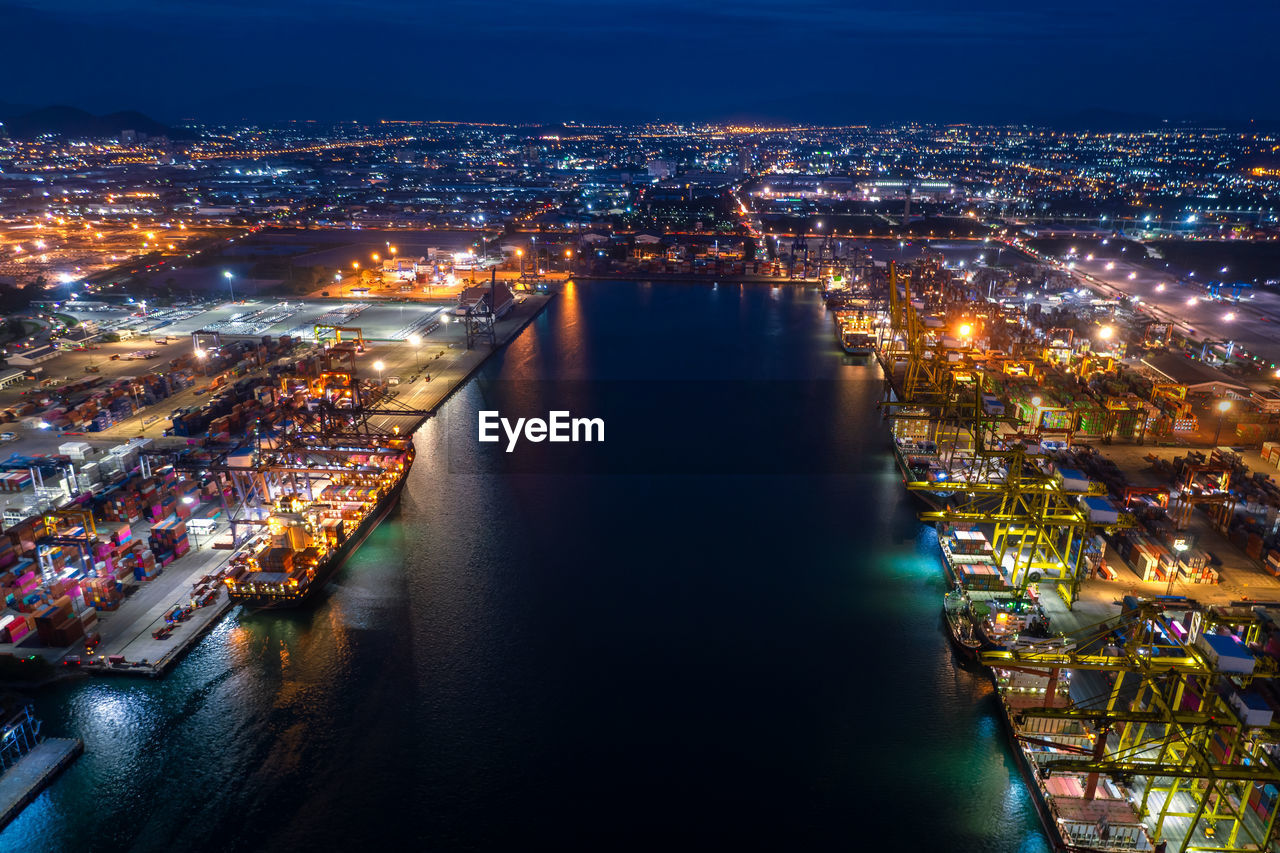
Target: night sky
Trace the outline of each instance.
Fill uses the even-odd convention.
[[[1096,108],[1166,118],[1280,119],[1280,91],[1274,58],[1280,10],[1279,2],[1106,2],[887,0],[878,3],[813,0],[710,2],[702,0],[442,0],[433,3],[410,0],[17,0],[0,0],[6,82],[0,100],[33,105],[68,104],[99,112],[137,108],[161,119],[398,118],[533,120],[613,120],[753,118],[831,122],[898,120],[1059,120]]]

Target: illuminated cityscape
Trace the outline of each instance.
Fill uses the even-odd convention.
[[[147,2],[55,14],[36,1],[6,10],[18,76],[0,114],[0,850],[122,851],[677,847],[990,851],[1280,851],[1280,142],[1264,60],[1277,13],[1170,6],[1159,22],[1126,7],[997,5],[966,11],[918,1],[891,12],[864,4],[674,8],[660,3],[409,7],[182,9]],[[1190,69],[1175,45],[1188,35],[1233,46],[1234,66]],[[36,51],[56,25],[60,47]]]

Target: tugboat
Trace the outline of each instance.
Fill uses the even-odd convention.
[[[952,642],[960,656],[965,660],[976,661],[983,644],[976,631],[969,610],[970,602],[966,593],[960,589],[949,591],[944,597],[943,609]]]

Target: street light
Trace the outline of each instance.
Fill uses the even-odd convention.
[[[233,279],[234,277],[232,271],[223,271],[223,277],[228,281],[230,293],[230,299],[233,304],[235,301]]]
[[[1189,547],[1187,543],[1180,539],[1174,542],[1174,548],[1177,555],[1175,565],[1170,573],[1169,579],[1166,590],[1166,595],[1172,595],[1175,582],[1180,571],[1183,560],[1183,554]]]
[[[1232,408],[1232,401],[1228,399],[1224,399],[1217,404],[1218,418],[1213,447],[1219,446],[1220,437],[1226,413]]]
[[[1099,334],[1100,339],[1105,340],[1111,339],[1114,333],[1114,329],[1109,326],[1105,326],[1100,329]]]
[[[523,257],[524,253],[522,249],[515,250],[519,260],[519,264],[520,276],[523,280],[524,272],[524,268]]]
[[[972,326],[967,323],[960,325],[958,331],[960,338],[968,338],[972,332]]]
[[[200,366],[200,371],[202,376],[208,375],[206,372],[205,361],[207,353],[204,349],[196,348],[194,354]]]
[[[384,361],[379,360],[374,362],[373,366],[378,373],[379,381],[380,385],[382,381],[382,373],[385,367]]]
[[[419,366],[418,349],[423,339],[417,334],[410,334],[407,339],[409,344],[414,348],[415,358],[415,368]]]

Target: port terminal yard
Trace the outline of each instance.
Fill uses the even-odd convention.
[[[99,641],[89,650],[81,639],[65,647],[42,645],[33,631],[16,642],[0,643],[0,654],[37,655],[58,666],[60,674],[80,673],[153,677],[163,675],[233,606],[223,586],[206,582],[228,562],[229,525],[214,503],[201,503],[187,525],[204,520],[189,553],[173,561],[154,577],[133,585],[116,609],[98,612],[94,626]],[[378,306],[363,351],[355,355],[355,366],[362,376],[376,378],[387,397],[413,415],[398,415],[393,408],[370,418],[371,425],[410,434],[433,413],[496,351],[511,341],[554,298],[550,293],[521,294],[511,311],[494,324],[492,348],[487,338],[468,345],[463,323],[440,306]],[[58,435],[46,430],[23,430],[8,449],[25,455],[56,454],[67,441],[84,442],[99,450],[117,442],[142,438],[154,449],[187,447],[193,438],[162,435],[171,423],[167,416],[148,424],[154,409],[175,410],[195,388],[140,411],[99,434]],[[161,347],[170,358],[192,352],[192,338],[186,335],[209,324],[209,317],[194,316],[181,321],[170,335],[185,335]],[[91,354],[104,371],[138,371],[134,363],[104,357],[104,350],[68,353],[58,359],[84,360]],[[332,311],[336,301],[319,303],[301,320],[309,322]],[[254,306],[220,306],[210,314],[214,317],[230,317]],[[300,319],[295,316],[278,321],[296,329]],[[7,496],[9,505],[22,504],[23,494]],[[52,362],[57,373],[70,369]],[[138,347],[137,342],[122,342],[118,346]]]

